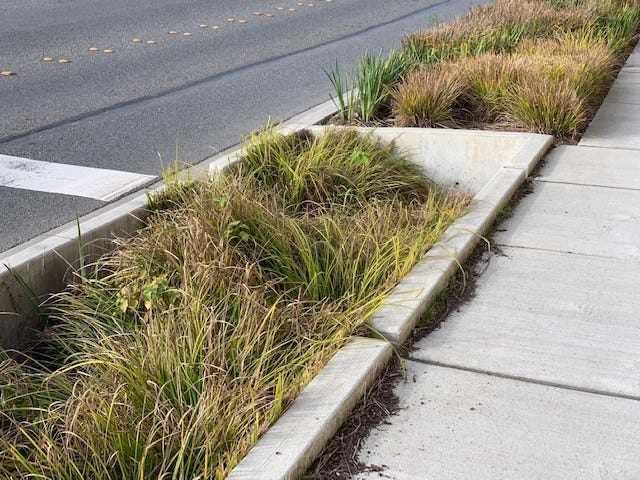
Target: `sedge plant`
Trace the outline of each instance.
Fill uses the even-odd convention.
[[[394,148],[353,132],[330,132],[320,138],[303,131],[288,135],[268,130],[248,138],[242,163],[219,178],[169,184],[143,229],[131,239],[121,240],[117,251],[84,270],[94,270],[52,301],[49,327],[42,339],[58,352],[59,363],[51,368],[0,358],[0,429],[0,477],[16,479],[119,479],[168,478],[181,480],[223,478],[341,345],[351,337],[366,330],[365,322],[387,293],[436,240],[467,204],[466,198],[430,182]]]

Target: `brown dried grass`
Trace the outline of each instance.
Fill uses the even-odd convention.
[[[429,127],[448,125],[455,123],[454,115],[456,103],[467,93],[468,85],[460,64],[456,63],[443,63],[434,65],[409,73],[393,93],[393,112],[397,125],[404,126]]]

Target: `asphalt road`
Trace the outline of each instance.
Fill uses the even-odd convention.
[[[463,13],[469,6],[468,0],[304,0],[236,0],[178,1],[156,0],[1,0],[0,5],[0,70],[14,71],[14,76],[0,76],[0,154],[65,164],[86,166],[159,176],[163,165],[172,165],[176,155],[184,162],[197,163],[239,142],[243,134],[273,121],[286,119],[330,98],[331,87],[322,70],[338,62],[345,67],[355,64],[365,50],[374,53],[398,44],[404,35]],[[0,175],[0,253],[105,204],[101,200],[5,186]]]

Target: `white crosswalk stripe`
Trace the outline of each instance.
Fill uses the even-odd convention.
[[[91,198],[103,201],[110,201],[128,192],[144,185],[157,178],[153,176],[121,171],[55,163],[34,160],[0,154],[0,186],[37,191],[70,195]]]

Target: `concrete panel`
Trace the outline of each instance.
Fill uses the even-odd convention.
[[[345,419],[352,409],[387,363],[393,350],[388,343],[367,339],[356,339],[339,351],[303,391],[289,408],[263,436],[227,477],[228,480],[286,480],[298,478],[312,462]]]
[[[640,91],[640,68],[636,67],[624,67],[619,73],[615,81],[611,87],[605,99],[605,102],[622,103],[627,104],[640,105],[640,95],[638,95],[638,91]]]
[[[418,343],[412,356],[416,359],[574,387],[640,398],[640,322],[637,315],[640,310],[640,263],[606,258],[513,248],[503,248],[503,255],[491,255],[486,270],[478,280],[473,300],[462,305],[446,319],[440,328]]]
[[[640,259],[640,191],[602,187],[540,182],[535,182],[534,192],[521,200],[513,215],[501,225],[501,231],[495,235],[495,243],[502,245],[535,248],[592,255],[600,255],[626,259]]]
[[[582,146],[590,146],[616,148],[631,149],[640,150],[640,144],[640,106],[637,104],[627,103],[619,103],[608,97],[599,109],[579,144]]]
[[[628,480],[640,478],[640,457],[637,452],[640,441],[640,402],[631,400],[567,390],[457,370],[406,362],[408,381],[395,388],[401,400],[400,410],[372,433],[362,446],[359,458],[365,465],[382,467],[382,471],[356,475],[357,479],[434,480],[532,480],[605,479]]]
[[[536,179],[541,181],[601,186],[619,188],[636,189],[640,190],[640,151],[579,146],[561,146],[554,149],[547,155],[545,165]]]

